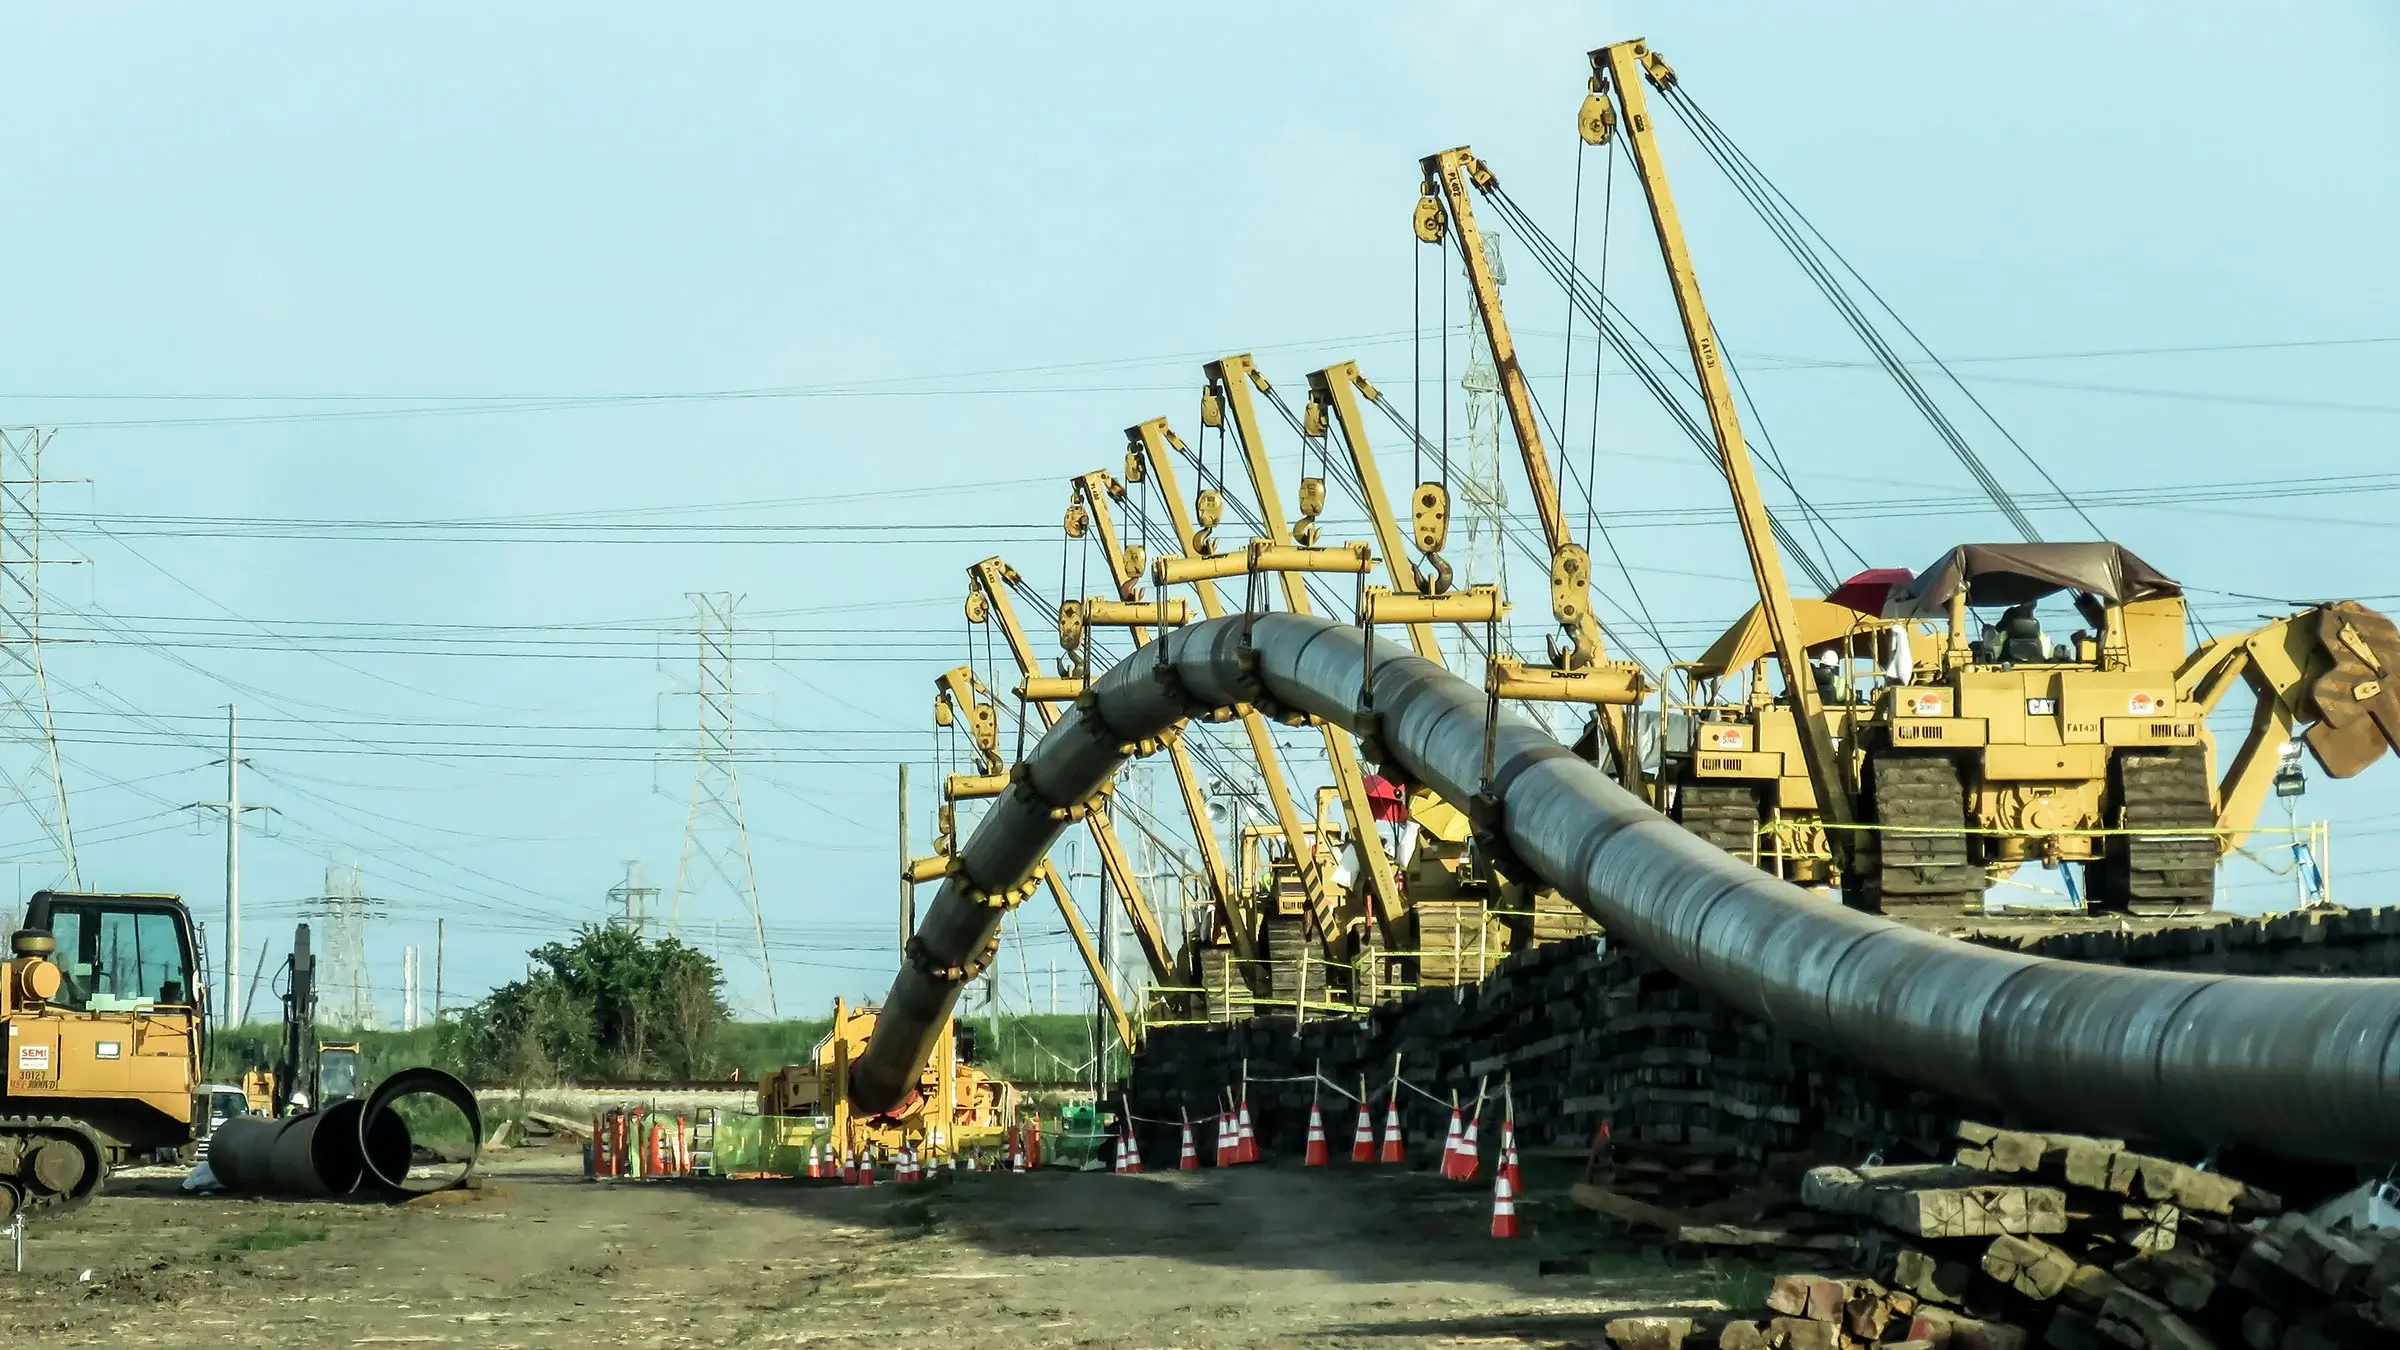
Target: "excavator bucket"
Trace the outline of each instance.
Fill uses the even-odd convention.
[[[2390,618],[2355,602],[2345,601],[2322,606],[2316,615],[2317,639],[2331,663],[2307,692],[2319,715],[2304,739],[2325,772],[2334,779],[2355,776],[2390,750],[2400,750],[2400,630]]]

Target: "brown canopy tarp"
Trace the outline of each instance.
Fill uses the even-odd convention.
[[[2115,543],[2052,543],[1969,544],[1956,547],[1914,579],[1908,597],[1896,603],[1891,616],[1931,618],[1943,615],[1951,598],[1964,586],[1975,605],[2012,605],[2034,601],[2063,590],[2081,591],[2117,604],[2181,595],[2180,585]]]
[[[1762,606],[1755,605],[1690,667],[1694,678],[1713,679],[1773,654],[1773,644]],[[1855,632],[1866,631],[1866,619],[1855,609],[1821,600],[1796,597],[1792,600],[1797,614],[1803,649],[1835,643]]]

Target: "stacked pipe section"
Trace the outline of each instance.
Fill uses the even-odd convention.
[[[2400,1161],[2400,980],[2201,975],[2092,966],[1971,946],[1828,903],[1689,835],[1509,708],[1500,709],[1487,772],[1484,692],[1388,642],[1375,646],[1372,700],[1362,700],[1366,642],[1359,630],[1319,618],[1264,613],[1212,620],[1171,632],[1113,667],[1012,771],[1013,781],[962,848],[912,941],[868,1047],[852,1071],[853,1101],[870,1112],[899,1107],[965,983],[990,963],[1004,913],[1030,893],[1033,871],[1067,821],[1078,818],[1128,757],[1152,749],[1183,720],[1245,703],[1286,719],[1317,716],[1357,730],[1365,702],[1392,768],[1491,823],[1483,843],[1522,875],[1550,886],[1676,974],[1788,1034],[1915,1084],[2001,1109],[2035,1125],[2209,1148],[2240,1143],[2299,1158],[2349,1162]]]

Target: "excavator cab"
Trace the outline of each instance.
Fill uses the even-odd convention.
[[[0,1095],[0,1217],[22,1208],[52,1208],[81,1201],[97,1190],[109,1167],[165,1149],[180,1149],[194,1140],[205,1025],[200,953],[190,915],[176,896],[44,892],[32,896],[0,986],[0,1015],[8,1029],[6,1093]]]

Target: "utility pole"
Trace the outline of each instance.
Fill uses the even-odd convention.
[[[909,765],[904,762],[898,765],[898,840],[900,871],[899,902],[899,947],[904,953],[915,928],[914,882],[910,879],[908,869],[912,859],[912,847],[909,812]]]
[[[417,947],[410,945],[403,948],[400,1023],[402,1032],[414,1031],[415,1026],[415,1015],[417,1000]]]
[[[446,918],[437,918],[434,1007],[433,1016],[436,1025],[440,1023],[443,1011],[444,972],[446,952]]]
[[[35,861],[62,868],[68,889],[82,889],[47,684],[40,625],[42,601],[40,572],[44,562],[81,560],[44,558],[40,492],[43,485],[68,481],[44,478],[40,459],[52,433],[34,427],[0,427],[0,800],[23,806],[55,854]]]
[[[1116,921],[1112,907],[1110,879],[1106,868],[1097,874],[1098,908],[1096,923],[1100,958],[1097,978],[1107,982],[1113,988],[1115,980],[1114,956]],[[1094,1099],[1097,1104],[1107,1081],[1107,1064],[1109,1042],[1106,1018],[1094,1017]]]
[[[739,597],[729,592],[691,593],[695,609],[697,733],[693,749],[695,774],[687,815],[687,827],[669,918],[669,934],[676,933],[684,903],[713,876],[734,894],[745,909],[753,927],[767,1012],[771,1020],[777,1015],[772,969],[740,792],[736,742],[736,702],[740,693],[735,682],[734,640]]]
[[[243,762],[238,751],[238,707],[230,702],[226,707],[226,791],[222,801],[192,803],[188,809],[222,811],[225,821],[225,967],[222,993],[218,1003],[218,1016],[228,1026],[247,1016],[247,1001],[240,998],[240,842],[242,817],[245,811],[270,811],[275,808],[259,803],[242,802],[239,770]]]

